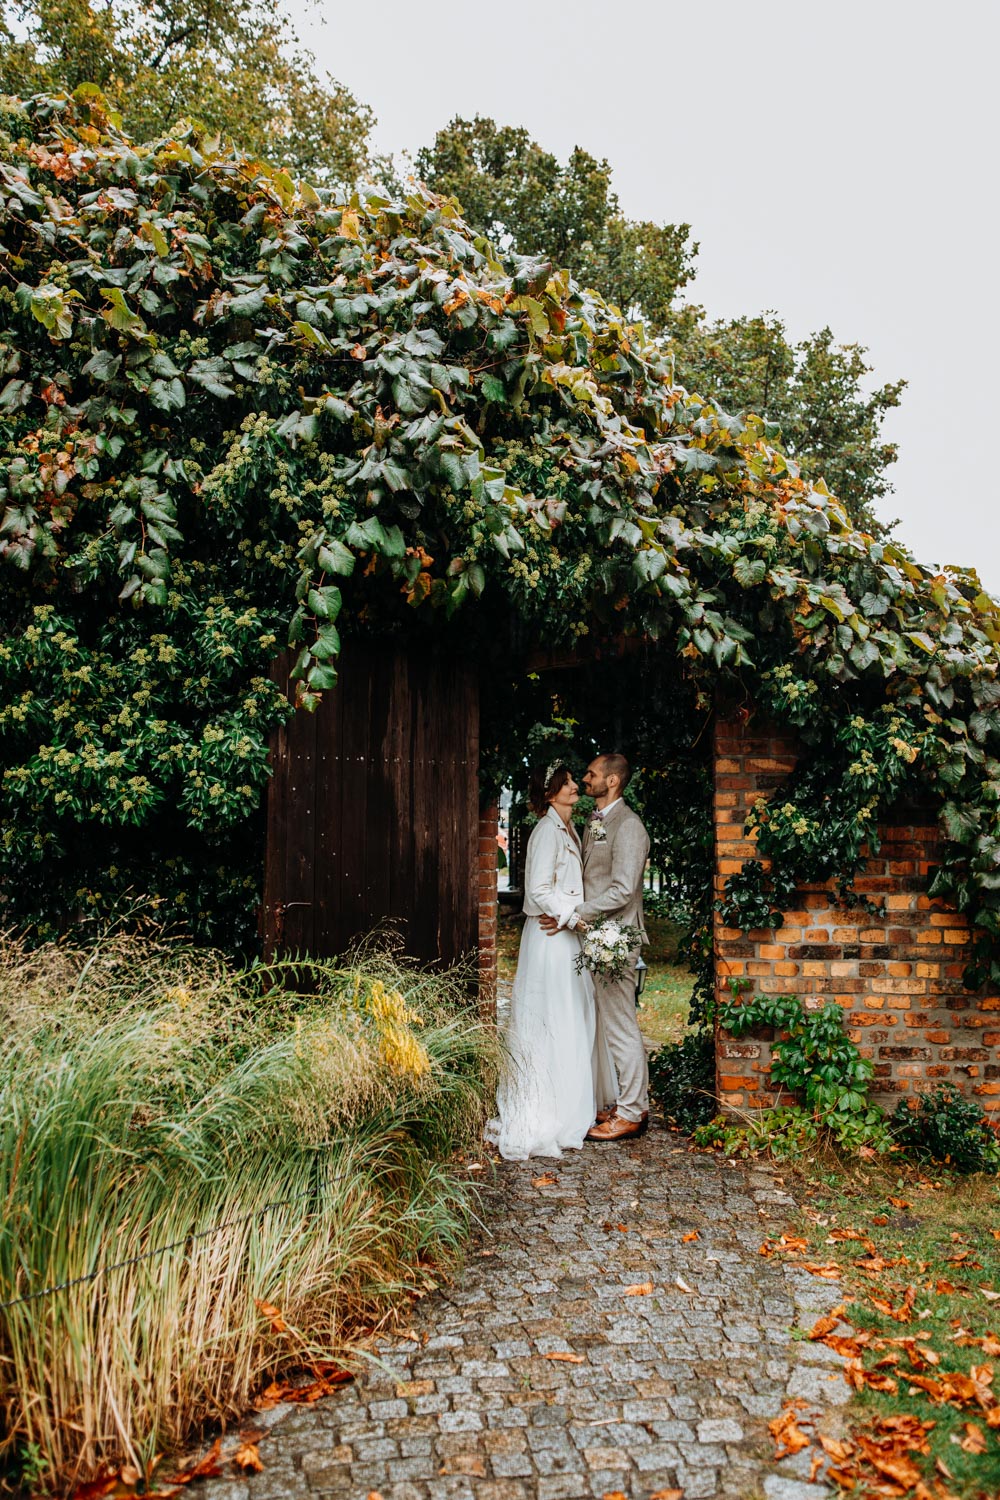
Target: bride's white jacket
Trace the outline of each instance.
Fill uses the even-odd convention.
[[[527,916],[547,915],[556,918],[562,926],[583,900],[583,875],[582,852],[580,840],[571,824],[568,828],[555,808],[549,807],[530,835],[526,853],[524,884],[525,896],[523,910]]]

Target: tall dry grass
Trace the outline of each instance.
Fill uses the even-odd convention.
[[[0,1298],[0,1454],[10,1479],[27,1466],[36,1489],[65,1490],[107,1460],[123,1458],[142,1470],[157,1453],[243,1411],[263,1379],[289,1360],[342,1351],[362,1324],[380,1318],[407,1286],[420,1258],[444,1262],[458,1253],[474,1206],[471,1189],[448,1165],[455,1152],[477,1141],[496,1069],[496,1037],[469,1006],[463,976],[432,977],[400,968],[387,954],[368,951],[349,964],[232,972],[222,956],[153,939],[113,936],[85,951],[54,945],[29,952],[10,939],[0,943]],[[291,1331],[276,1334],[256,1303],[276,1304]]]

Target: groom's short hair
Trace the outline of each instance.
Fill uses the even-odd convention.
[[[607,752],[601,754],[600,758],[605,778],[611,775],[618,776],[621,790],[626,788],[631,776],[631,769],[628,761],[624,755],[619,752]]]

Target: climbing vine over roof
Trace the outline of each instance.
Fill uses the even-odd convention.
[[[729,414],[674,385],[669,361],[643,331],[546,262],[500,255],[466,228],[455,205],[415,189],[403,202],[361,192],[344,205],[188,128],[146,146],[127,141],[98,95],[6,102],[0,115],[0,432],[8,474],[0,489],[3,883],[14,912],[44,922],[70,907],[103,910],[131,886],[216,937],[255,899],[255,854],[246,832],[266,783],[266,734],[287,710],[267,671],[279,647],[292,640],[302,707],[335,684],[340,630],[449,631],[484,653],[511,634],[548,643],[633,634],[661,640],[706,691],[717,680],[800,729],[808,751],[783,803],[759,811],[761,848],[776,861],[770,877],[753,868],[729,890],[733,919],[763,921],[789,881],[850,873],[880,811],[900,796],[941,795],[949,855],[938,886],[994,936],[1000,933],[998,608],[969,570],[928,571],[900,548],[855,531],[825,487],[806,485],[759,419]]]

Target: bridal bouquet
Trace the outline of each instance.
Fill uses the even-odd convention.
[[[616,980],[631,966],[634,954],[640,945],[642,934],[637,927],[624,924],[616,919],[607,917],[594,924],[584,936],[581,951],[574,962],[578,974],[586,970],[602,978]]]

